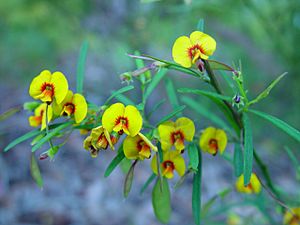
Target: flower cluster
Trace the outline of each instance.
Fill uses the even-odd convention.
[[[120,136],[125,133],[127,136],[124,141],[123,144],[124,153],[127,158],[137,160],[135,159],[143,160],[151,157],[151,149],[157,152],[157,147],[153,145],[149,139],[139,131],[142,129],[143,120],[141,115],[137,108],[131,105],[125,106],[121,103],[115,103],[105,110],[102,117],[102,126],[92,129],[91,134],[84,141],[84,148],[89,151],[93,157],[96,157],[101,149],[107,149],[108,145],[114,150],[114,146],[118,141]]]
[[[68,89],[68,82],[64,74],[60,72],[56,72],[52,73],[48,70],[44,70],[37,76],[33,79],[30,85],[29,92],[30,96],[37,100],[40,100],[42,103],[34,109],[34,116],[29,116],[29,124],[34,127],[41,126],[41,130],[45,129],[47,124],[52,120],[61,116],[67,116],[75,119],[75,123],[81,123],[87,115],[87,104],[85,98],[81,94],[77,93],[73,94],[73,92]]]

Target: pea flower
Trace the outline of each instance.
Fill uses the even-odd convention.
[[[108,144],[114,151],[114,146],[109,133],[103,126],[100,126],[93,129],[92,128],[91,135],[89,136],[84,140],[83,147],[91,153],[92,157],[97,157],[98,153],[100,150],[101,149],[106,149],[108,148]]]
[[[58,72],[54,72],[52,75],[51,72],[47,70],[44,70],[37,76],[33,79],[30,85],[29,92],[30,96],[34,98],[35,99],[39,99],[44,102],[50,103],[53,102],[54,97],[57,103],[58,104],[59,104],[63,101],[67,94],[68,90],[68,84],[67,80],[63,74],[64,73]]]
[[[172,51],[172,55],[175,62],[187,68],[191,67],[193,63],[194,64],[200,59],[206,60],[207,59],[213,54],[216,48],[216,41],[210,36],[202,32],[198,31],[195,31],[190,34],[190,37],[184,36],[177,38],[173,46]]]
[[[213,127],[209,127],[205,129],[200,138],[199,143],[201,149],[205,152],[207,152],[215,156],[219,151],[221,155],[223,153],[226,147],[227,143],[227,136],[224,130],[215,128]]]
[[[111,134],[112,131],[122,134],[123,132],[132,137],[136,136],[138,134],[142,127],[142,117],[140,113],[137,108],[131,105],[126,106],[126,107],[121,103],[116,103],[112,105],[107,109],[106,109],[102,117],[102,124],[104,128],[108,130]]]
[[[153,145],[149,139],[141,133],[140,133],[133,137],[129,136],[128,135],[125,139],[123,143],[123,148],[126,158],[131,159],[136,159],[143,160],[146,158],[150,158],[151,156],[151,149],[155,151],[157,151],[157,147]]]
[[[298,208],[293,208],[291,209],[293,213],[293,215],[290,211],[286,211],[284,215],[283,222],[283,224],[288,225],[300,225],[300,207],[296,207]]]
[[[238,192],[247,193],[245,194],[250,194],[254,193],[257,194],[261,192],[261,184],[258,178],[255,173],[252,173],[250,179],[250,183],[246,186],[244,186],[244,176],[243,174],[237,179],[236,184],[236,188]]]
[[[193,122],[193,121],[188,118],[184,117],[183,117],[176,119],[176,122],[171,121],[167,121],[158,126],[158,130],[160,138],[162,149],[165,150],[171,149],[174,144],[176,150],[180,152],[185,149],[184,148],[184,141],[192,141],[195,133],[195,126]]]
[[[184,159],[178,152],[174,151],[165,151],[167,152],[163,152],[163,161],[160,165],[160,168],[162,172],[162,176],[163,176],[169,179],[172,179],[174,175],[174,169],[178,174],[179,176],[183,176],[185,172],[186,167]],[[156,174],[158,174],[157,167],[157,159],[155,154],[151,163],[151,165],[152,171]]]
[[[41,125],[41,130],[45,129],[46,127],[46,113],[45,113],[47,108],[47,104],[45,103],[41,103],[34,111],[34,116],[30,116],[29,118],[29,122],[30,126],[35,127],[37,127]],[[53,113],[52,107],[50,106],[48,106],[47,115],[47,121],[48,123],[51,121]]]
[[[55,103],[53,105],[54,114],[62,116],[74,116],[75,122],[79,123],[86,117],[87,113],[87,104],[85,99],[82,95],[77,93],[73,94],[73,92],[69,90],[66,96],[63,101],[59,104]]]

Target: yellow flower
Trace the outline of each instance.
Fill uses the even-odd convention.
[[[158,126],[158,130],[160,138],[162,149],[165,150],[171,149],[174,144],[176,151],[180,151],[184,150],[184,141],[192,141],[194,136],[195,131],[195,127],[193,121],[188,118],[184,117],[182,117],[178,119],[177,118],[176,122],[171,121],[167,121]]]
[[[124,132],[132,137],[136,136],[138,134],[142,127],[142,117],[140,113],[137,109],[137,108],[131,105],[126,106],[126,107],[121,103],[116,103],[112,105],[107,109],[106,109],[102,117],[102,126],[110,132],[114,131],[120,134]]]
[[[160,167],[162,175],[163,176],[169,179],[173,178],[174,174],[174,170],[180,175],[178,176],[183,176],[185,172],[186,166],[185,167],[185,162],[183,158],[180,154],[175,151],[165,151],[167,152],[163,152],[163,161],[160,165]],[[152,158],[151,167],[154,173],[157,174],[158,174],[157,167],[157,160],[156,155]]]
[[[292,208],[293,215],[290,211],[286,211],[284,215],[283,222],[283,224],[290,225],[300,225],[300,207],[296,207],[298,208]]]
[[[85,99],[82,95],[77,93],[73,94],[73,92],[69,90],[64,100],[59,104],[54,103],[53,106],[54,113],[55,115],[68,116],[74,116],[76,124],[77,123],[79,123],[86,117],[87,113],[87,104]]]
[[[256,174],[252,173],[250,179],[250,183],[246,186],[244,186],[244,176],[243,174],[237,179],[236,184],[236,188],[238,192],[240,192],[250,194],[254,193],[256,194],[260,193],[261,189],[261,184]]]
[[[207,59],[213,54],[216,48],[216,41],[210,36],[202,32],[198,31],[193,31],[195,32],[191,33],[190,37],[184,36],[179,37],[175,42],[173,46],[172,53],[173,58],[175,62],[183,66],[188,68],[192,66],[197,60],[202,59],[206,60]]]
[[[151,156],[151,149],[155,151],[157,151],[157,147],[152,144],[150,140],[141,133],[140,133],[133,137],[129,136],[128,135],[125,139],[123,143],[124,155],[125,153],[126,158],[131,159],[136,159],[143,160],[146,158],[150,158]]]
[[[107,149],[108,145],[110,146],[112,150],[114,150],[114,146],[109,133],[106,129],[103,128],[103,126],[100,126],[93,129],[92,130],[90,136],[89,136],[84,140],[83,147],[91,153],[92,157],[96,157],[97,156],[100,149]]]
[[[64,75],[60,72],[54,72],[52,75],[51,72],[47,70],[44,70],[37,76],[33,79],[30,85],[29,92],[30,96],[34,98],[35,99],[39,99],[44,102],[51,103],[55,97],[57,103],[60,104],[64,99],[67,94],[68,90],[68,84],[67,80]]]
[[[219,152],[222,154],[224,151],[226,147],[227,143],[227,136],[224,130],[215,128],[213,127],[209,127],[205,129],[200,138],[199,143],[201,149],[205,152],[207,152],[213,155],[215,155]]]
[[[41,125],[41,130],[45,129],[46,127],[46,113],[47,103],[41,103],[34,111],[34,116],[30,116],[29,118],[29,122],[30,126],[35,127],[37,127]],[[47,117],[48,123],[51,121],[53,112],[52,113],[52,108],[49,104],[48,108]]]

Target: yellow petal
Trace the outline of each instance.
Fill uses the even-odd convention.
[[[44,83],[46,82],[50,82],[51,78],[51,72],[47,70],[44,70],[37,76],[33,79],[30,85],[29,91],[29,95],[35,99],[39,99],[42,93],[41,89]]]
[[[293,208],[291,209],[293,213],[293,214],[289,211],[287,210],[284,215],[283,222],[283,224],[288,225],[299,225],[299,221],[298,221],[294,218],[296,217],[300,218],[300,207],[296,207],[298,208]]]
[[[131,159],[137,159],[139,156],[139,152],[137,148],[137,144],[140,139],[139,135],[134,137],[128,136],[124,139],[123,146],[123,150],[126,157],[126,158]]]
[[[153,172],[153,173],[157,175],[158,174],[157,165],[157,154],[155,154],[152,159],[151,164],[151,168]]]
[[[73,95],[73,98],[72,103],[74,104],[75,108],[74,114],[75,122],[78,123],[79,123],[86,117],[87,113],[87,104],[85,98],[80,94],[77,93]]]
[[[56,100],[57,104],[59,104],[63,101],[66,96],[68,92],[68,82],[66,78],[63,74],[64,73],[58,72],[54,72],[52,75],[51,79],[51,83],[53,83],[54,87],[54,96]]]
[[[114,146],[112,142],[111,137],[109,133],[106,129],[103,129],[104,133],[105,136],[108,142],[111,149],[114,150]]]
[[[199,144],[202,151],[207,152],[211,154],[213,154],[216,152],[212,152],[211,148],[210,150],[209,142],[210,140],[215,138],[216,130],[214,127],[209,127],[205,129],[200,137]]]
[[[261,184],[256,174],[252,173],[250,178],[250,182],[252,186],[254,194],[255,193],[260,193],[261,189]]]
[[[173,46],[172,51],[173,60],[177,63],[183,66],[188,68],[191,67],[192,63],[192,60],[190,56],[189,55],[189,48],[192,47],[190,39],[186,36],[182,36],[178,38],[177,38]]]
[[[115,126],[116,121],[118,118],[119,117],[124,116],[125,106],[121,103],[116,103],[112,105],[107,109],[106,109],[102,117],[102,124],[104,128],[108,130],[108,132],[111,132]]]
[[[158,131],[159,133],[162,150],[166,151],[172,147],[171,139],[171,135],[175,130],[175,123],[171,121],[166,121],[158,126]]]
[[[182,156],[177,153],[174,152],[174,156],[172,156],[173,158],[172,160],[174,164],[175,168],[175,169],[179,175],[179,176],[183,176],[185,172],[186,168],[185,162]]]
[[[222,155],[222,153],[223,153],[227,145],[227,136],[224,130],[220,129],[217,129],[216,131],[215,138],[217,141],[218,145],[218,149]]]
[[[203,54],[199,56],[203,59],[207,59],[208,57],[209,56],[213,54],[216,49],[216,41],[210,36],[202,32],[198,31],[193,31],[195,32],[191,33],[190,38],[192,45],[199,45],[201,48]]]
[[[142,127],[142,117],[140,113],[137,109],[137,108],[131,105],[126,106],[124,116],[124,117],[128,119],[128,130],[129,134],[128,135],[132,136],[132,137],[137,135],[141,129]],[[126,133],[126,130],[123,131]]]
[[[193,121],[188,118],[184,117],[180,117],[182,118],[177,119],[175,123],[176,124],[176,128],[182,131],[184,136],[184,139],[188,141],[192,141],[195,133],[195,126],[193,122]]]
[[[41,130],[42,130],[46,128],[46,112],[45,114],[46,108],[46,103],[42,104],[44,105],[44,111],[42,117],[42,121]],[[48,124],[51,120],[53,115],[53,111],[51,105],[48,106],[47,114],[47,118]]]
[[[89,136],[84,140],[83,145],[84,149],[89,150],[90,150],[92,138],[93,137]]]
[[[68,103],[72,102],[73,94],[74,93],[70,90],[68,90],[67,94],[62,102],[59,105],[55,100],[52,104],[53,108],[53,112],[55,116],[61,116],[63,112],[62,111],[65,104]]]

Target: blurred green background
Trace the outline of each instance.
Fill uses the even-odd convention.
[[[274,88],[268,98],[257,104],[255,108],[278,117],[297,128],[300,129],[300,104],[299,100],[300,70],[300,0],[294,0],[185,0],[163,0],[159,1],[139,0],[64,0],[43,1],[35,0],[12,0],[0,2],[0,65],[1,93],[3,97],[0,108],[0,114],[14,106],[30,100],[27,91],[31,79],[44,69],[63,71],[70,81],[70,86],[75,88],[75,79],[77,60],[81,44],[84,40],[88,41],[89,47],[86,65],[86,78],[84,89],[88,99],[100,105],[110,94],[111,90],[121,87],[118,74],[135,69],[135,63],[126,54],[138,50],[143,53],[170,60],[172,44],[178,36],[190,34],[196,27],[199,19],[203,18],[205,22],[205,31],[217,40],[217,50],[212,58],[230,65],[237,64],[241,60],[246,84],[249,94],[253,98],[281,73],[288,72],[287,76]],[[253,123],[255,145],[260,150],[266,161],[275,170],[271,173],[284,175],[284,170],[290,172],[289,178],[295,181],[295,175],[289,164],[289,159],[283,149],[286,144],[295,152],[299,149],[299,145],[286,135],[269,124],[255,117]],[[24,130],[28,130],[27,120],[24,115],[17,120],[11,120],[1,128],[1,148]],[[207,88],[205,84],[183,75],[168,73],[174,79],[176,87],[184,87]],[[214,105],[203,99],[209,110],[216,110]],[[210,122],[200,118],[202,128]],[[159,93],[165,94],[162,86],[155,98],[159,99]],[[17,132],[10,122],[20,127]],[[295,183],[292,182],[289,187],[293,190]],[[278,159],[283,159],[281,163],[276,164]],[[222,82],[221,73],[218,78]]]

